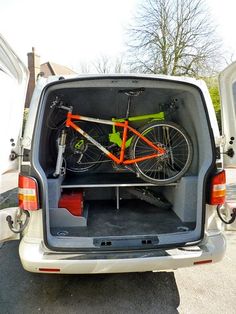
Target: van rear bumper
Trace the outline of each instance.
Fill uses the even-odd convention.
[[[38,273],[51,273],[74,274],[88,274],[111,273],[138,272],[153,271],[174,270],[180,268],[193,266],[197,263],[208,263],[220,261],[224,256],[226,248],[226,240],[222,233],[217,232],[206,235],[203,242],[198,245],[185,247],[176,249],[162,250],[151,252],[145,252],[133,253],[113,253],[95,254],[89,253],[85,254],[71,253],[65,253],[49,251],[44,248],[41,241],[36,242],[30,241],[26,238],[22,238],[19,249],[20,259],[25,270]]]

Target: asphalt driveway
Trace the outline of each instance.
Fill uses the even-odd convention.
[[[177,270],[173,272],[147,273],[114,274],[102,275],[53,275],[29,273],[23,270],[18,257],[18,242],[14,241],[6,244],[0,249],[0,263],[1,267],[0,278],[0,314],[54,313],[141,313],[203,313],[218,313],[231,314],[236,313],[235,301],[236,297],[236,232],[227,232],[228,246],[226,255],[223,261],[216,264],[199,266]]]

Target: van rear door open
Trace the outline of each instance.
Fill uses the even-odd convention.
[[[219,80],[220,84],[221,105],[222,117],[222,133],[223,131],[225,145],[224,146],[224,167],[236,167],[236,61],[230,65],[223,71],[220,74]]]
[[[25,97],[28,80],[28,71],[26,67],[4,39],[0,35],[0,91],[0,115],[1,119],[0,128],[1,150],[0,157],[0,175],[10,170],[16,169],[18,164],[16,159],[13,163],[9,158],[12,149],[19,154],[19,149],[18,145],[19,141],[19,137],[22,125]]]
[[[19,154],[20,150],[19,143],[21,129],[23,120],[23,116],[25,97],[28,80],[28,71],[26,67],[0,34],[0,117],[1,121],[0,126],[0,141],[1,145],[0,154],[0,191],[4,184],[4,176],[3,174],[9,171],[17,169],[18,165],[18,160],[10,161],[10,155],[12,150]],[[12,232],[8,226],[7,217],[11,216],[13,225],[14,228],[16,219],[19,212],[18,207],[10,207],[12,208],[0,209],[0,242],[11,240],[19,239],[19,234]]]

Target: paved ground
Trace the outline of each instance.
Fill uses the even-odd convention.
[[[0,176],[0,209],[9,207],[13,206],[17,206],[18,201],[17,200],[17,190],[16,188],[18,184],[18,173],[16,172],[10,172]]]
[[[21,267],[18,255],[18,242],[14,241],[6,244],[0,249],[0,314],[55,313],[141,313],[156,313],[211,314],[215,313],[234,314],[236,310],[236,232],[226,232],[228,243],[227,252],[223,261],[218,264],[197,266],[192,268],[180,269],[174,272],[121,274],[103,275],[56,275],[32,274],[25,271]],[[236,199],[236,171],[228,175],[228,182],[231,188],[230,197]]]
[[[5,192],[10,190],[16,187],[18,183],[18,173],[16,172],[9,172],[1,176],[0,177],[0,194],[5,193]]]
[[[231,314],[236,313],[235,301],[236,297],[236,249],[236,234],[227,232],[228,244],[227,254],[222,262],[218,264],[198,266],[186,269],[180,269],[174,272],[121,274],[103,275],[56,275],[32,274],[23,270],[19,261],[17,249],[18,243],[12,242],[4,245],[0,251],[0,262],[1,266],[0,279],[0,313],[18,314],[37,313],[118,313],[159,313],[214,314],[218,313]]]

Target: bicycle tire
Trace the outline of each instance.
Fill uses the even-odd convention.
[[[167,153],[162,156],[157,157],[134,163],[134,166],[139,176],[145,181],[158,185],[174,183],[182,177],[188,170],[193,158],[193,147],[189,136],[185,130],[174,122],[154,121],[144,126],[138,131],[144,136],[156,145],[166,149]],[[130,157],[133,159],[156,153],[156,150],[151,147],[139,137],[136,134],[130,146]]]
[[[172,205],[160,195],[156,195],[152,192],[147,189],[144,188],[128,187],[127,190],[129,193],[146,202],[159,208],[166,209],[170,209]]]
[[[77,173],[86,172],[94,169],[99,166],[102,159],[103,159],[103,155],[99,149],[95,145],[91,143],[78,132],[72,128],[66,128],[67,131],[66,146],[64,154],[64,158],[66,162],[66,169],[72,172]],[[83,130],[96,140],[101,143],[104,137],[103,131],[95,124],[83,121],[75,121],[74,123],[81,127]],[[62,132],[62,127],[58,132],[57,140]]]

